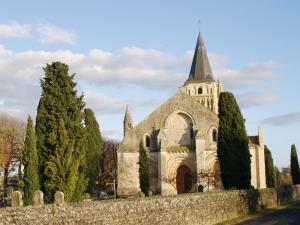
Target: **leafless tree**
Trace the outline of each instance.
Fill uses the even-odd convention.
[[[162,180],[163,182],[168,184],[172,186],[175,190],[176,191],[177,191],[176,176],[165,176],[167,177],[163,177]]]
[[[211,188],[212,187],[216,187],[218,184],[220,180],[220,175],[219,170],[215,169],[217,168],[212,168],[210,169],[202,169],[198,174],[198,180],[203,187],[203,189],[207,188],[206,189],[208,192]]]
[[[104,143],[104,148],[103,154],[104,154],[102,166],[102,170],[100,174],[99,184],[103,186],[112,188],[114,192],[114,198],[118,197],[117,196],[117,169],[118,171],[117,162],[117,153],[119,146],[119,142],[112,140],[105,140]]]
[[[19,177],[21,180],[21,163],[22,155],[24,147],[24,138],[25,128],[24,123],[15,118],[2,114],[0,116],[0,153],[1,155],[0,160],[0,165],[4,170],[4,179],[3,183],[4,191],[4,195],[8,182],[8,178],[12,171],[18,169]]]

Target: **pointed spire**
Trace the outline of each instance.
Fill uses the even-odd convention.
[[[128,105],[127,104],[126,109],[123,123],[124,127],[124,137],[126,134],[127,130],[132,128],[132,120],[131,113],[130,113]]]
[[[188,78],[185,84],[189,83],[210,82],[214,82],[214,80],[212,74],[211,69],[206,51],[203,40],[201,34],[202,33],[199,33],[197,42],[191,67],[190,73]]]

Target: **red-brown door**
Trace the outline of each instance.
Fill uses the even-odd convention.
[[[186,193],[190,192],[190,191],[192,187],[192,179],[190,170],[187,166],[183,165],[177,169],[176,183],[177,191],[178,194]]]

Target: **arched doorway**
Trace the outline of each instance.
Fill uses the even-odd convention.
[[[192,178],[190,169],[187,166],[183,165],[177,169],[176,182],[177,192],[178,194],[187,193],[191,191],[192,185]]]

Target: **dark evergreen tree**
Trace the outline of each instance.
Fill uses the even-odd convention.
[[[24,184],[24,202],[27,206],[28,205],[32,204],[32,200],[34,192],[40,188],[39,182],[38,171],[38,158],[36,144],[36,138],[32,120],[30,116],[29,115],[28,119],[26,131],[25,143],[23,155],[23,161],[22,161],[24,168],[24,178],[23,176]]]
[[[274,167],[275,173],[275,179],[276,183],[275,181],[275,187],[280,187],[282,185],[282,181],[281,174],[278,168],[276,166]]]
[[[150,182],[149,179],[149,166],[148,155],[146,150],[141,140],[139,151],[139,171],[140,187],[142,192],[147,196],[149,195]]]
[[[221,92],[219,100],[219,123],[218,146],[217,153],[220,164],[221,176],[223,185],[225,189],[230,189],[234,188],[239,189],[246,189],[250,187],[251,181],[250,154],[248,144],[248,139],[244,123],[245,122],[237,102],[233,94],[228,92]]]
[[[266,183],[267,187],[271,188],[276,186],[276,181],[275,170],[274,166],[271,152],[265,144],[264,150],[265,156],[265,165]]]
[[[74,194],[76,190],[78,180],[80,176],[78,172],[80,163],[84,156],[80,156],[77,158],[74,157],[74,140],[69,139],[67,132],[65,128],[64,121],[60,118],[57,134],[57,144],[53,154],[48,158],[50,159],[46,162],[45,175],[45,191],[48,195],[53,196],[56,191],[63,191],[67,201],[74,201]]]
[[[85,154],[85,132],[83,124],[83,110],[84,106],[83,99],[83,95],[77,97],[76,84],[73,80],[75,75],[68,75],[69,67],[65,64],[58,62],[53,62],[52,64],[48,65],[44,68],[45,76],[41,81],[42,92],[37,111],[36,125],[37,145],[39,159],[40,181],[42,185],[42,191],[46,190],[45,185],[43,184],[49,183],[49,176],[44,173],[51,156],[54,156],[55,152],[59,145],[59,120],[62,119],[64,123],[68,138],[74,142],[74,149],[72,155],[73,159],[82,158]],[[77,181],[77,188],[72,200],[79,200],[82,192],[86,189],[86,180],[84,175],[85,161],[83,159],[77,173],[81,176]],[[53,198],[52,193],[45,191],[45,200],[48,202]]]
[[[296,146],[293,144],[291,147],[291,173],[293,184],[300,184],[300,175],[299,164],[297,154]]]
[[[88,161],[87,168],[87,177],[89,181],[88,186],[90,193],[92,193],[95,187],[97,179],[99,175],[100,169],[100,165],[102,158],[102,139],[100,131],[99,125],[92,110],[93,109],[86,109],[84,110],[85,118],[85,126],[87,138],[86,145],[86,151],[87,149],[86,157],[87,163]]]

